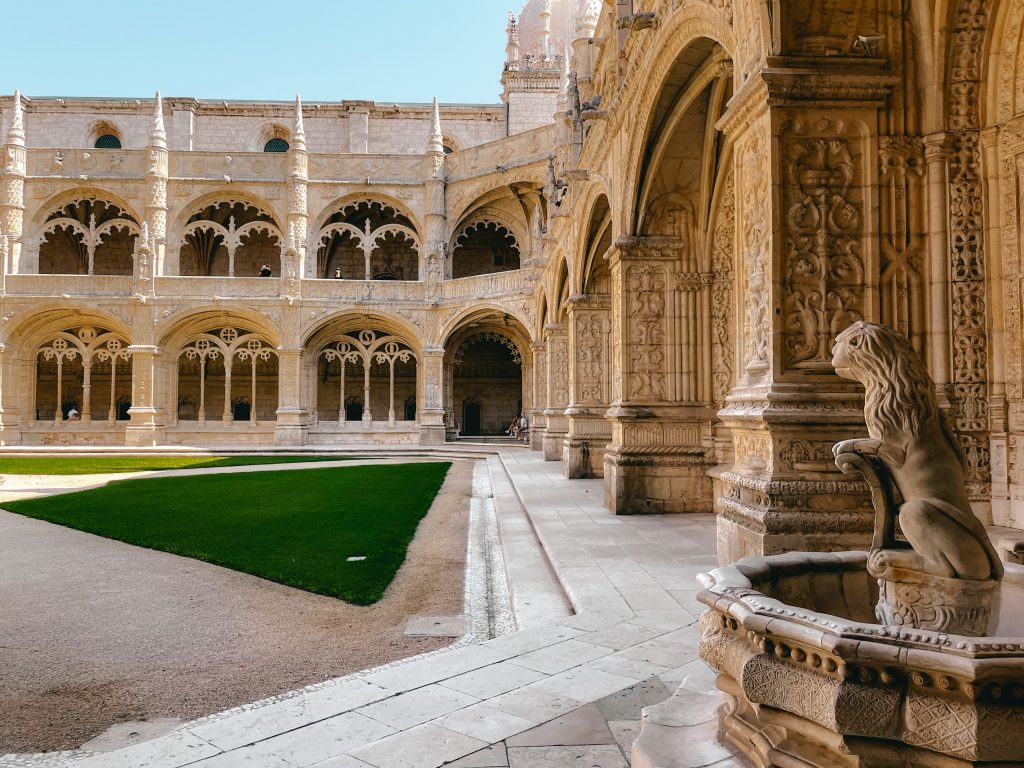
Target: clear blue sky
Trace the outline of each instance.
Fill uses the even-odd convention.
[[[116,3],[75,0],[5,0],[1,13],[4,31],[0,52],[0,93],[9,94],[17,87],[28,96],[77,96],[148,97],[158,88],[164,95],[219,99],[290,99],[300,92],[305,102],[371,98],[381,102],[426,102],[436,95],[441,102],[498,102],[509,0],[317,0],[274,2],[263,0],[132,0]],[[522,0],[511,0],[517,14]]]

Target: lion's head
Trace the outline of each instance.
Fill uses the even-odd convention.
[[[834,345],[832,363],[840,377],[858,381],[865,386],[865,420],[871,437],[881,440],[883,435],[898,429],[912,436],[917,434],[922,426],[931,419],[940,417],[931,379],[920,357],[906,337],[883,325],[858,320],[839,335]]]

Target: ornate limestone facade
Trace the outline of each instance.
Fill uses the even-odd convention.
[[[0,301],[0,442],[7,444],[439,443],[462,436],[500,432],[520,410],[530,419],[529,445],[576,477],[604,476],[607,504],[619,513],[717,511],[721,557],[861,546],[870,536],[872,512],[863,484],[838,472],[830,459],[833,441],[862,433],[862,390],[837,376],[830,363],[834,337],[856,320],[880,321],[907,335],[925,360],[969,462],[968,486],[975,511],[987,522],[1024,529],[1024,323],[1020,310],[1024,168],[1024,6],[1012,0],[807,2],[736,0],[532,0],[509,24],[502,104],[491,107],[322,103],[3,99],[0,219],[4,262]]]

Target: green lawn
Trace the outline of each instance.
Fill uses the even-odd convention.
[[[10,456],[0,457],[0,474],[27,475],[80,475],[87,474],[205,468],[321,461],[338,461],[354,457],[348,456],[302,455],[291,454],[268,456],[151,456],[44,456],[40,457],[22,456]]]
[[[3,507],[16,513],[149,548],[195,558],[313,592],[338,597],[355,604],[368,605],[379,600],[401,566],[417,526],[429,508],[451,464],[447,463],[421,463],[126,480],[82,492],[7,503]],[[348,562],[347,557],[366,557],[360,561]]]

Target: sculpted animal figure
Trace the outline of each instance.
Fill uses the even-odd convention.
[[[964,479],[965,458],[938,406],[927,370],[907,338],[882,325],[859,321],[838,335],[833,350],[833,366],[841,377],[858,381],[865,387],[865,418],[870,438],[841,441],[832,449],[836,456],[852,453],[875,458],[883,464],[903,501],[899,508],[889,511],[899,516],[900,526],[913,551],[887,548],[872,553],[873,568],[901,567],[943,577],[982,580],[1000,578],[1004,569],[981,523],[971,511]]]

